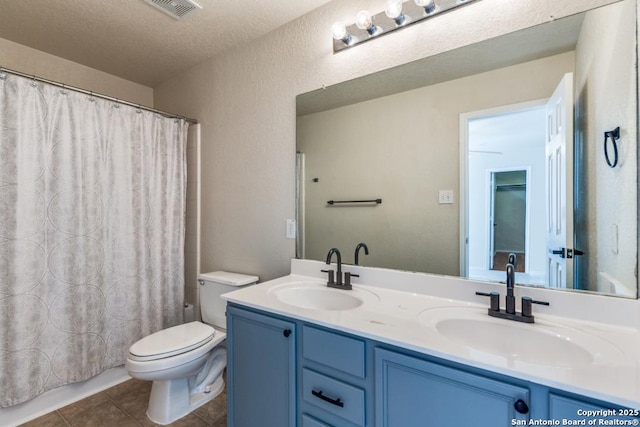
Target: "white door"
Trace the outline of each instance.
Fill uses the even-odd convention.
[[[547,282],[550,287],[561,288],[573,288],[573,131],[573,74],[567,72],[546,105],[547,128],[546,137],[547,199]]]

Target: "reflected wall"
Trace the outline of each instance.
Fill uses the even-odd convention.
[[[297,151],[305,153],[305,258],[323,260],[329,248],[336,246],[342,249],[345,261],[353,262],[353,250],[361,240],[369,245],[370,255],[361,257],[361,264],[406,270],[459,276],[460,237],[459,230],[459,114],[549,97],[564,74],[573,71],[574,57],[572,51],[562,54],[318,113],[298,117]],[[376,206],[329,207],[326,200],[345,199],[382,198],[384,203]],[[438,204],[439,190],[454,190],[454,204]]]

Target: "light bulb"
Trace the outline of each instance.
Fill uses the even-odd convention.
[[[424,8],[426,13],[428,14],[433,13],[436,9],[436,7],[435,0],[414,0],[416,5],[420,6]]]
[[[343,22],[338,22],[333,23],[332,30],[332,35],[335,40],[339,40],[348,45],[351,42],[352,38],[348,33],[345,26]]]
[[[386,7],[385,12],[386,16],[392,19],[394,19],[395,23],[399,26],[404,24],[406,18],[402,11],[402,4],[403,4],[402,0],[389,0]]]
[[[366,30],[369,35],[373,35],[376,33],[377,29],[373,22],[373,18],[369,12],[365,10],[361,10],[356,16],[356,23],[357,27],[363,30]]]
[[[347,33],[346,28],[343,22],[335,22],[332,27],[332,35],[335,40],[342,40]]]
[[[387,3],[387,8],[386,6],[385,12],[386,16],[392,19],[396,18],[402,14],[402,0],[389,0]]]

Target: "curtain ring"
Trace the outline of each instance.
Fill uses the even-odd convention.
[[[604,132],[604,151],[605,159],[609,167],[615,168],[618,163],[619,157],[617,143],[620,137],[620,128],[618,127],[613,130]],[[609,155],[609,154],[609,145],[612,145],[614,157],[612,162]],[[611,140],[611,144],[608,144],[609,139]]]
[[[38,85],[35,79],[36,79],[36,76],[34,75],[32,75],[31,81],[30,85],[33,87],[37,87]]]

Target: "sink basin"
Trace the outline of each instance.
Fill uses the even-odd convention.
[[[441,308],[423,311],[419,316],[419,320],[434,329],[439,335],[452,342],[465,347],[473,353],[503,358],[513,362],[519,362],[529,364],[571,368],[593,364],[602,361],[610,361],[620,359],[623,355],[621,350],[597,336],[572,328],[558,324],[538,320],[533,324],[525,324],[507,320],[488,317],[486,309],[467,308]]]
[[[342,290],[327,287],[325,283],[317,282],[291,282],[273,288],[268,292],[275,296],[279,301],[288,305],[300,308],[314,310],[341,311],[355,309],[367,302],[379,301],[379,297],[370,291],[355,287],[351,290]]]

